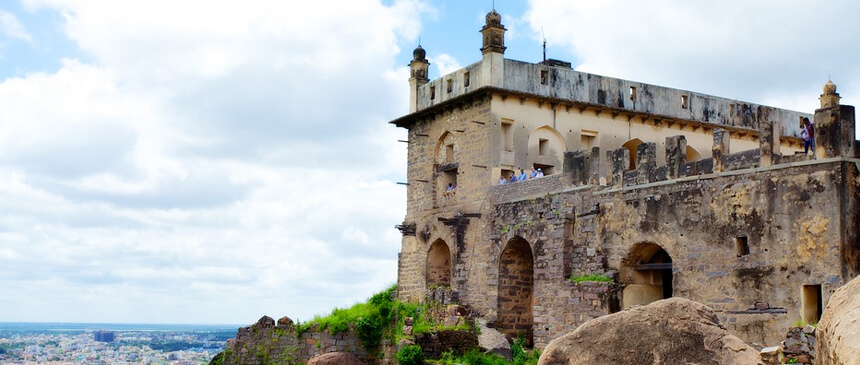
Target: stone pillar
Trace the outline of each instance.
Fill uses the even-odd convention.
[[[572,183],[575,185],[581,185],[588,184],[590,179],[590,156],[589,152],[582,150],[565,152],[565,170],[570,174]]]
[[[713,131],[713,135],[714,143],[712,148],[713,164],[713,173],[723,172],[723,156],[728,155],[730,150],[730,132],[721,128],[715,128]]]
[[[623,180],[624,172],[630,164],[630,151],[626,148],[619,148],[619,149],[607,151],[607,159],[609,162],[611,169],[611,175],[607,182],[609,186],[618,187],[623,186]]]
[[[780,145],[779,136],[780,138],[779,124],[769,118],[759,119],[760,158],[759,165],[763,167],[771,166],[777,163],[780,153]]]
[[[855,134],[855,111],[853,106],[839,104],[840,95],[836,92],[836,87],[832,82],[828,81],[820,98],[821,108],[816,110],[814,115],[815,141],[815,158],[838,157],[857,157]]]
[[[674,179],[679,177],[681,165],[686,162],[686,147],[687,145],[685,136],[681,135],[675,136],[667,137],[665,142],[666,152],[667,179]]]
[[[646,142],[638,145],[637,150],[637,164],[639,173],[637,180],[637,184],[642,184],[652,182],[656,180],[655,174],[656,168],[656,144],[652,142]]]
[[[598,185],[602,183],[600,182],[601,166],[600,151],[599,147],[592,147],[590,157],[591,155],[590,172],[590,183],[594,185]]]

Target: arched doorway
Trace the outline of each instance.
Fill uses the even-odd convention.
[[[498,319],[496,327],[499,331],[514,337],[524,335],[528,344],[532,344],[533,311],[532,313],[533,299],[534,268],[532,251],[527,241],[519,237],[515,237],[509,241],[501,254],[499,268],[498,301]]]
[[[671,298],[673,294],[673,283],[672,260],[669,254],[659,245],[652,243],[640,243],[633,246],[627,256],[622,262],[620,270],[620,277],[625,286],[622,295],[622,310],[634,305],[643,305],[662,299]]]
[[[638,146],[644,142],[637,138],[633,138],[622,145],[623,148],[627,148],[630,154],[629,169],[631,170],[636,169],[638,161]]]
[[[440,239],[435,241],[430,247],[428,251],[426,269],[426,283],[428,288],[450,286],[451,266],[450,251],[447,244]]]

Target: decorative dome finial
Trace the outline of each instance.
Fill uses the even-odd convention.
[[[413,60],[422,61],[426,61],[426,51],[422,48],[420,44],[414,49],[413,54]]]
[[[830,80],[828,80],[828,82],[824,85],[823,89],[823,93],[826,94],[835,94],[837,89],[835,84]]]
[[[486,24],[487,26],[491,26],[500,27],[501,25],[501,15],[493,9],[486,15]]]
[[[831,80],[827,80],[829,81],[823,86],[823,94],[819,97],[821,108],[828,108],[838,106],[841,98],[837,92],[836,94],[836,86]]]

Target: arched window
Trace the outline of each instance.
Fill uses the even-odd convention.
[[[432,243],[428,251],[426,267],[426,282],[428,288],[435,287],[450,286],[451,268],[451,264],[450,251],[447,244],[443,240],[439,239]]]
[[[446,131],[440,138],[437,144],[435,153],[434,164],[437,178],[435,183],[437,202],[437,206],[442,205],[452,204],[456,202],[456,190],[458,183],[457,179],[459,166],[458,159],[458,149],[456,141],[453,134]]]
[[[564,153],[566,150],[566,145],[563,137],[554,128],[547,126],[543,126],[536,129],[529,135],[528,148],[529,161],[531,165],[523,168],[540,168],[545,175],[550,175],[561,171],[564,159]]]
[[[437,142],[435,154],[435,163],[440,166],[448,165],[457,162],[457,155],[458,151],[456,147],[456,142],[453,134],[446,131]]]
[[[638,146],[644,142],[638,138],[634,138],[624,143],[622,147],[628,149],[630,154],[629,169],[631,170],[636,169],[637,165],[638,150]]]

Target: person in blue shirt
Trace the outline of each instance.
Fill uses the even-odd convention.
[[[527,175],[526,174],[523,169],[520,169],[520,174],[518,180],[519,181],[524,181],[528,179]]]

